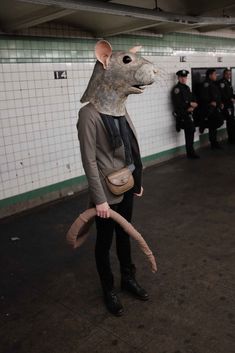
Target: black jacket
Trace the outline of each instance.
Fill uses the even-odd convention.
[[[194,101],[195,102],[196,101],[190,89],[186,84],[181,84],[179,81],[173,88],[171,92],[171,96],[174,109],[174,110],[178,116],[185,116],[189,114],[187,110],[190,107],[190,103]]]
[[[222,79],[218,81],[218,86],[220,90],[221,98],[225,108],[229,108],[233,107],[233,104],[231,100],[233,98],[235,98],[235,93],[234,95],[233,88],[231,82],[224,78],[222,78]]]
[[[223,115],[220,108],[222,102],[221,97],[220,90],[217,82],[213,81],[208,78],[202,84],[200,88],[199,97],[199,114],[200,120],[199,125],[204,128],[207,127],[211,128],[216,129],[223,125]],[[216,106],[211,105],[212,102],[216,102]]]
[[[220,90],[217,83],[216,82],[209,79],[206,79],[203,83],[200,89],[200,102],[204,108],[209,108],[212,101],[216,102],[216,106],[219,107],[221,104],[222,103]]]

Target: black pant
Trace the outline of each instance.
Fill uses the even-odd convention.
[[[186,146],[186,152],[188,156],[189,156],[195,153],[193,145],[194,143],[194,135],[195,129],[193,121],[191,121],[188,117],[188,120],[185,119],[185,121],[183,125],[184,126],[184,130]]]
[[[206,106],[208,107],[202,107],[201,112],[200,127],[199,131],[202,133],[207,127],[209,131],[209,140],[211,144],[211,146],[214,146],[218,144],[217,137],[217,129],[223,125],[223,115],[220,109],[215,108],[210,106],[211,107]]]
[[[233,118],[228,118],[226,122],[226,126],[228,138],[228,141],[231,143],[235,143],[235,119]]]
[[[106,219],[100,217],[96,217],[97,239],[96,238],[95,254],[97,269],[101,282],[103,289],[109,290],[113,288],[113,276],[110,264],[110,258],[109,253],[112,243],[113,235],[115,229],[116,237],[116,246],[117,254],[120,264],[121,271],[127,268],[131,268],[132,263],[131,258],[131,252],[130,239],[128,234],[116,223],[110,218]],[[111,209],[112,209],[122,215],[126,220],[130,222],[132,217],[133,203],[133,191],[132,189],[125,193],[123,199],[121,203],[113,205],[110,205]]]
[[[193,145],[194,143],[194,129],[185,127],[184,130],[186,146],[186,152],[188,156],[189,156],[195,153]]]
[[[218,144],[217,137],[217,130],[223,123],[222,114],[219,114],[215,109],[213,114],[212,112],[209,116],[208,121],[209,139],[211,146],[214,146]]]
[[[217,129],[214,127],[210,127],[209,125],[209,140],[211,144],[211,146],[218,144],[217,137]]]
[[[228,139],[229,142],[234,143],[235,141],[235,123],[234,110],[233,106],[229,106],[229,107],[224,108],[224,117],[226,120],[226,127],[227,131]]]

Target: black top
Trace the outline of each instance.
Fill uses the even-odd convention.
[[[235,98],[235,94],[234,94],[232,85],[230,81],[224,78],[222,78],[222,79],[218,81],[218,85],[220,90],[222,102],[224,104],[225,108],[229,108],[229,107],[233,106],[233,104],[231,100],[233,98]]]
[[[133,175],[135,183],[133,190],[136,193],[140,193],[142,184],[142,163],[138,144],[133,132],[128,123],[125,116],[121,116],[117,117],[104,114],[100,113],[103,122],[108,133],[111,145],[114,149],[121,146],[123,143],[125,151],[126,166],[130,166],[132,163],[134,166]],[[118,120],[118,128],[114,120]]]
[[[217,106],[220,106],[221,102],[221,97],[220,90],[217,83],[216,82],[211,80],[208,77],[203,83],[200,89],[200,94],[199,92],[200,100],[201,104],[204,106],[209,106],[212,101],[216,102]]]
[[[196,101],[193,94],[188,86],[179,82],[172,88],[171,95],[174,110],[177,114],[178,115],[184,115],[188,114],[188,111],[187,111],[190,106],[190,102]]]

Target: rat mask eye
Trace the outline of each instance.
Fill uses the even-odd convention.
[[[126,64],[130,63],[132,60],[130,56],[127,55],[123,57],[123,63]]]

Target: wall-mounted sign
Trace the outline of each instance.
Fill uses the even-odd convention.
[[[54,71],[54,79],[67,79],[67,71]]]

